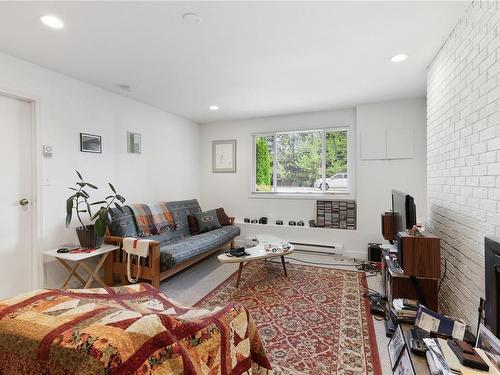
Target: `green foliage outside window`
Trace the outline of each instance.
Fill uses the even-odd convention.
[[[256,144],[256,191],[271,191],[272,170],[271,161],[271,156],[268,143],[265,137],[258,137]]]
[[[321,133],[318,131],[314,132],[305,132],[277,134],[277,165],[278,163],[277,174],[278,186],[286,186],[309,187],[313,185],[315,180],[321,177],[322,150],[321,141]]]
[[[333,132],[326,132],[326,177],[332,177],[336,173],[340,173],[347,172],[347,131],[337,131]]]
[[[272,190],[273,162],[272,152],[274,152],[273,143],[276,139],[276,164],[277,187],[296,187],[313,188],[316,181],[322,177],[322,144],[321,139],[322,131],[279,133],[274,136],[261,136],[256,138],[256,169],[255,173],[256,191],[264,192]],[[330,178],[336,173],[347,173],[347,131],[325,131],[325,177]]]

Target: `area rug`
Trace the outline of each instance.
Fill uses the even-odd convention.
[[[236,272],[202,299],[194,306],[207,307],[223,306],[230,301],[239,301],[247,307],[256,323],[275,374],[288,374],[381,375],[381,370],[373,324],[368,305],[363,296],[367,280],[361,272],[287,264],[288,277],[284,276],[281,264],[272,262],[254,262],[247,263],[243,270],[240,286],[236,289]]]

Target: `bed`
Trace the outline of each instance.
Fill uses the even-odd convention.
[[[53,289],[43,289],[0,301],[0,374],[80,374],[238,374],[247,372],[254,374],[271,374],[272,370],[253,320],[243,306],[235,303],[211,311],[181,305],[148,284],[137,284],[112,288],[67,290]]]

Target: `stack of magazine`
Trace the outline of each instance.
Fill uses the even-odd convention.
[[[391,314],[394,320],[398,322],[410,323],[414,323],[417,314],[418,306],[419,306],[418,301],[409,299],[397,298],[398,299],[393,299],[391,308],[390,309]]]

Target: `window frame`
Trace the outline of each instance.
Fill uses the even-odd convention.
[[[354,132],[352,126],[344,125],[332,126],[286,130],[280,130],[265,132],[257,132],[251,134],[252,161],[251,174],[250,198],[272,198],[305,199],[323,199],[327,198],[336,199],[355,199],[355,179],[354,160],[355,156],[354,147]],[[256,138],[264,136],[273,136],[274,140],[273,165],[272,171],[273,189],[277,187],[277,173],[274,167],[277,162],[277,156],[276,149],[277,145],[276,138],[278,134],[306,132],[314,132],[321,131],[322,149],[322,160],[321,165],[323,182],[327,178],[326,173],[326,149],[325,145],[326,139],[326,133],[330,131],[347,131],[347,165],[348,187],[346,192],[338,193],[331,191],[326,191],[323,184],[322,191],[308,192],[280,192],[274,191],[266,192],[256,191]]]

